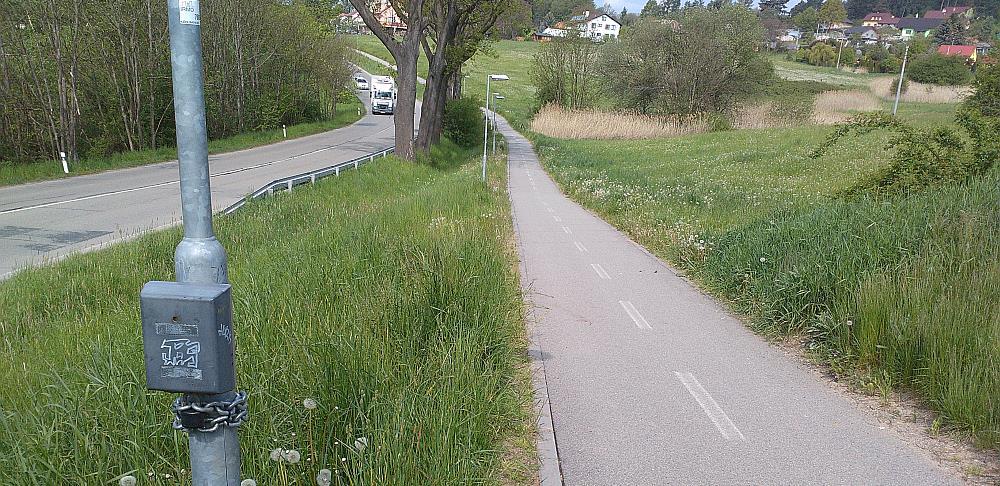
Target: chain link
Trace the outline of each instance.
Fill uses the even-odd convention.
[[[216,401],[203,404],[191,403],[186,403],[183,396],[177,398],[171,406],[175,416],[172,426],[177,430],[196,430],[204,433],[215,432],[220,426],[237,427],[248,419],[247,395],[246,391],[239,391],[231,401]],[[194,423],[201,424],[195,427]]]

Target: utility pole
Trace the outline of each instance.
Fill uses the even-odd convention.
[[[836,70],[839,70],[843,48],[847,41],[845,40],[841,42],[839,42],[839,44],[838,57],[836,65]]]
[[[208,157],[199,0],[167,0],[176,130],[184,236],[175,251],[175,271],[177,282],[148,282],[140,294],[147,388],[183,393],[174,403],[174,428],[188,432],[193,486],[239,486],[241,461],[237,430],[247,417],[246,392],[236,392],[231,288],[228,284],[227,253],[214,235]]]
[[[903,84],[905,72],[908,56],[909,45],[907,43],[904,53],[904,58],[902,64],[899,78],[897,82],[897,87],[895,100],[893,110],[893,116],[895,116],[897,112],[899,104],[901,93],[901,89]]]

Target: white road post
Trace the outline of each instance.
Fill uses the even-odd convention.
[[[490,92],[490,81],[505,81],[510,79],[506,74],[491,74],[487,76],[487,80],[484,117],[484,144],[482,160],[482,181],[486,183],[487,156],[488,144],[489,126]]]
[[[67,157],[66,153],[61,151],[60,154],[61,161],[64,173],[69,175],[69,170],[68,166]]]
[[[506,98],[498,93],[494,93],[493,110],[493,132],[492,147],[492,151],[495,156],[496,152],[497,128],[497,123],[496,119],[499,101]]]
[[[904,52],[904,58],[902,63],[900,75],[897,81],[897,87],[895,100],[893,110],[893,116],[895,116],[897,112],[901,94],[901,88],[903,83],[908,55],[909,45],[907,45]]]
[[[283,124],[282,126],[283,134],[283,138],[287,138],[287,129],[286,125]]]

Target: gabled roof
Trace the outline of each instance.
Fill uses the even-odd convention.
[[[927,18],[902,18],[897,25],[897,28],[901,29],[912,29],[918,32],[925,32],[936,29],[943,23],[943,19]]]
[[[976,46],[966,45],[940,45],[937,52],[944,55],[971,57],[976,54]]]
[[[589,11],[591,10],[586,10],[580,15],[573,16],[570,20],[572,22],[581,22],[579,23],[589,22],[597,18],[604,16],[618,24],[621,25],[619,21],[612,16],[606,13],[599,10]]]
[[[898,22],[899,18],[895,17],[891,12],[873,12],[865,16],[862,22],[877,22],[883,24],[894,24]]]
[[[941,10],[933,10],[929,11],[925,14],[925,18],[932,19],[946,19],[955,14],[961,14],[969,10],[972,7],[964,6],[958,6],[954,7],[946,7]]]
[[[863,34],[870,31],[872,32],[876,32],[874,27],[862,26],[856,26],[845,30],[845,34],[852,35],[859,34],[857,35]]]

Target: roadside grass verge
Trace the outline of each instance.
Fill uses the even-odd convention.
[[[177,159],[176,147],[162,147],[155,150],[147,150],[121,153],[103,157],[88,158],[75,162],[70,162],[70,174],[63,173],[61,162],[57,161],[37,162],[26,164],[14,164],[0,161],[0,187],[38,181],[65,178],[86,174],[145,165]],[[324,132],[349,125],[359,120],[358,109],[363,106],[357,98],[352,97],[338,104],[338,112],[332,120],[288,126],[288,140]],[[249,132],[209,142],[209,153],[216,154],[242,150],[279,142],[284,140],[282,131],[279,127],[271,130]]]
[[[915,390],[940,415],[944,423],[971,433],[982,447],[998,449],[1000,438],[1000,286],[1000,207],[995,203],[1000,170],[967,184],[938,187],[907,197],[841,199],[835,195],[886,163],[885,134],[857,139],[855,145],[813,161],[807,154],[829,129],[805,126],[794,128],[716,133],[645,142],[567,141],[535,136],[543,162],[568,195],[596,212],[655,253],[686,271],[709,291],[725,298],[758,331],[770,336],[804,336],[810,349],[843,377],[876,393],[899,387]]]
[[[264,485],[313,484],[319,468],[332,468],[334,484],[529,484],[534,458],[531,388],[527,373],[522,307],[502,163],[490,167],[497,183],[486,189],[479,180],[477,152],[446,146],[435,149],[436,166],[406,163],[391,157],[319,184],[252,203],[235,215],[217,218],[217,232],[229,252],[236,324],[239,387],[249,391],[251,420],[241,428],[244,476]],[[148,279],[172,280],[172,254],[181,232],[170,229],[94,253],[73,256],[56,265],[20,272],[0,286],[0,484],[114,484],[123,473],[138,476],[142,484],[189,483],[186,435],[169,429],[171,394],[145,390],[137,292]],[[282,465],[267,458],[275,447],[300,451],[302,462]],[[310,411],[303,407],[303,398],[315,398],[319,407]]]

